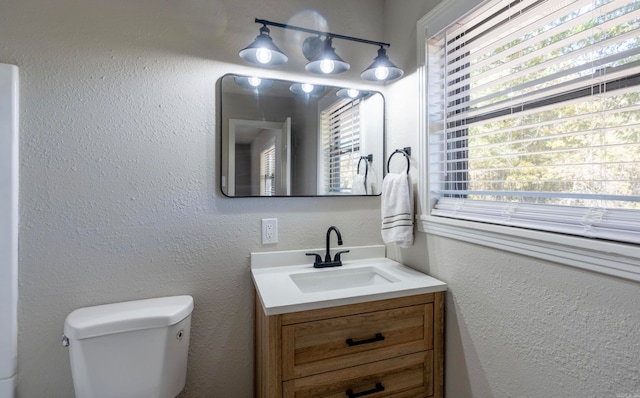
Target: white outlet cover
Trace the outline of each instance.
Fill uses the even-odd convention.
[[[278,227],[276,218],[272,218],[270,219],[262,219],[262,244],[272,244],[278,242]]]

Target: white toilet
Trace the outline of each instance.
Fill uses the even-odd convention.
[[[117,303],[77,309],[67,316],[64,328],[63,344],[68,345],[74,386],[76,398],[175,398],[185,386],[193,297],[184,295]]]

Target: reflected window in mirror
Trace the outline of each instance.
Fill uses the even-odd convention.
[[[321,125],[324,175],[323,188],[326,194],[351,194],[354,180],[357,169],[357,164],[360,158],[360,101],[340,99],[321,112]]]
[[[275,141],[266,150],[262,152],[260,157],[261,169],[261,196],[275,196],[276,191],[275,174],[276,154]]]

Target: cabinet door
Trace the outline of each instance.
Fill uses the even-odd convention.
[[[283,398],[344,398],[350,396],[369,398],[405,398],[428,397],[433,395],[433,358],[432,351],[427,351],[358,366],[342,370],[291,380],[283,383]]]
[[[343,317],[332,318],[284,326],[282,330],[282,349],[283,379],[287,380],[359,365],[367,363],[432,349],[433,345],[433,304],[423,304]]]

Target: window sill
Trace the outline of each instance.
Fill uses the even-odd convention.
[[[426,233],[450,238],[545,260],[622,278],[640,282],[640,248],[636,245],[604,241],[559,234],[528,230],[454,219],[422,215],[417,217],[418,230]]]

